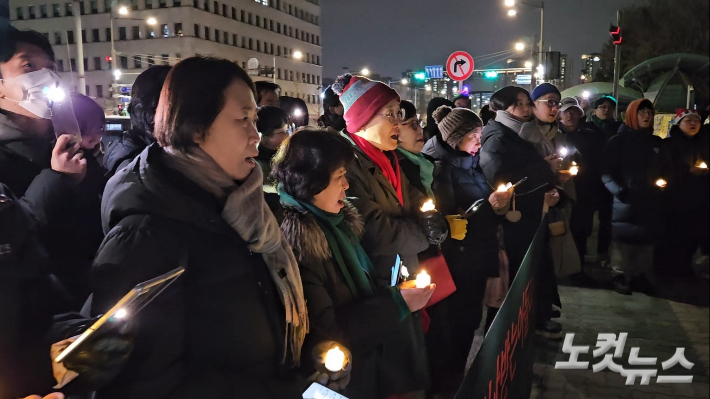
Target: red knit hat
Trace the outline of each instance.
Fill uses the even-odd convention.
[[[382,108],[388,103],[393,100],[400,101],[400,97],[396,91],[382,82],[369,80],[365,77],[346,74],[338,77],[332,87],[333,91],[340,96],[340,100],[343,105],[347,131],[353,133],[358,131],[372,119],[377,113]]]

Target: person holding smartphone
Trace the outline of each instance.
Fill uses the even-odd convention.
[[[158,142],[149,146],[122,171],[110,178],[103,196],[102,221],[106,237],[96,257],[91,274],[93,296],[92,317],[106,312],[137,284],[163,274],[180,266],[185,268],[183,275],[138,313],[124,315],[132,320],[133,349],[122,371],[104,388],[98,391],[97,398],[195,398],[200,397],[298,399],[308,384],[296,373],[309,323],[302,283],[296,260],[264,198],[262,173],[255,160],[259,138],[255,125],[257,116],[256,93],[250,76],[233,62],[224,59],[191,57],[175,65],[167,76],[157,108],[154,133]]]

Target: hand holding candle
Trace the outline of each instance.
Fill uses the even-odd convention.
[[[352,355],[349,350],[337,342],[333,341],[321,341],[312,350],[311,355],[315,363],[316,372],[309,378],[309,381],[314,381],[333,390],[342,391],[348,384],[350,380],[350,373],[352,369]]]
[[[508,182],[509,183],[499,185],[497,189],[496,188],[496,192],[505,192],[509,190],[513,187],[512,183]]]
[[[576,162],[572,162],[572,166],[570,167],[569,172],[572,176],[577,176],[579,172],[579,167],[578,167]]]
[[[431,283],[431,278],[425,270],[423,270],[417,275],[416,280],[416,288],[424,288],[428,287]]]

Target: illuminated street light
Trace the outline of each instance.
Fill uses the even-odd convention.
[[[515,44],[515,50],[518,51],[523,51],[525,48],[525,44],[521,42],[519,42]]]
[[[509,12],[507,13],[509,17],[515,17],[517,15],[517,11],[515,9],[511,9],[507,11]]]
[[[431,91],[432,89],[430,85],[426,85],[425,88],[426,91]]]
[[[439,92],[442,94],[446,94],[446,90],[444,89],[443,89]]]
[[[596,56],[593,58],[594,63],[595,62],[599,62],[600,61],[600,57]]]
[[[370,70],[368,68],[364,68],[361,70],[361,74],[364,76],[369,76],[370,74]]]
[[[590,94],[588,91],[583,91],[582,96],[582,98],[587,99],[589,98]]]
[[[128,15],[129,12],[127,7],[125,6],[120,6],[118,10],[119,15]]]
[[[155,25],[157,24],[157,20],[153,17],[149,17],[151,18],[146,19],[146,23],[149,25]]]
[[[505,0],[504,4],[505,4],[506,7],[513,7],[515,4],[515,0]]]
[[[116,69],[115,71],[114,69],[113,75],[114,73],[114,78],[117,80],[121,77],[122,73],[120,70]]]
[[[531,61],[527,61],[527,63],[526,61],[524,65],[525,67],[526,68],[532,68],[533,64]]]
[[[407,78],[403,78],[402,80],[401,78],[401,84],[405,85],[409,83],[408,79]]]
[[[292,56],[294,59],[298,59],[298,60],[302,59],[303,55],[302,52],[297,50],[293,52]]]

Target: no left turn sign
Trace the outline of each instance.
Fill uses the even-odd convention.
[[[456,81],[463,81],[467,79],[472,75],[474,68],[474,62],[471,55],[463,51],[457,51],[450,55],[446,64],[447,66],[447,71],[450,78]]]

